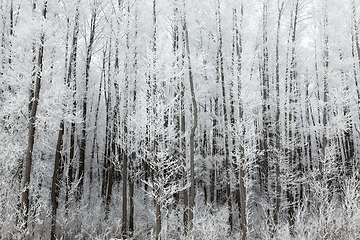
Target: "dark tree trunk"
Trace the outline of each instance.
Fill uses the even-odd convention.
[[[218,58],[218,69],[217,71],[219,75],[218,78],[220,79],[222,94],[223,115],[224,119],[224,139],[225,147],[224,145],[225,151],[225,162],[226,196],[226,200],[228,207],[229,216],[228,221],[231,231],[233,228],[232,201],[231,197],[230,180],[230,171],[229,154],[228,125],[228,121],[226,101],[225,84],[224,68],[223,49],[222,50],[223,44],[223,40],[221,22],[220,1],[218,0],[217,13],[217,19],[219,39]]]
[[[58,198],[60,190],[61,179],[63,174],[63,170],[61,166],[61,161],[62,155],[61,157],[61,152],[63,145],[64,124],[64,120],[61,120],[60,127],[58,135],[56,150],[55,157],[54,167],[52,180],[51,193],[51,203],[52,207],[51,224],[51,240],[55,240],[56,238],[56,217],[58,205]]]
[[[27,228],[27,224],[29,211],[29,207],[30,178],[32,163],[32,155],[34,147],[36,114],[38,106],[41,83],[43,71],[43,58],[45,37],[43,32],[40,37],[40,44],[38,53],[37,64],[37,70],[35,76],[36,78],[34,88],[34,95],[30,105],[31,109],[29,121],[28,144],[26,151],[25,162],[23,169],[22,190],[23,188],[22,197],[22,209],[24,216],[25,225],[25,229]],[[47,1],[45,1],[43,12],[43,18],[46,19],[47,7]]]
[[[115,149],[114,144],[115,144],[114,139],[114,131],[112,121],[110,120],[114,120],[114,116],[112,112],[114,111],[111,104],[112,99],[111,88],[113,87],[111,71],[111,46],[108,53],[108,65],[107,70],[108,74],[107,79],[108,79],[105,97],[106,105],[106,142],[104,158],[103,165],[104,163],[102,191],[102,195],[105,201],[105,219],[108,219],[108,215],[110,210],[110,205],[112,197],[112,190],[114,178],[113,176],[114,172],[114,166],[112,160],[112,153]]]
[[[262,119],[263,125],[262,134],[262,138],[260,141],[260,151],[264,153],[259,164],[260,168],[260,189],[265,198],[268,199],[268,193],[269,163],[270,156],[269,155],[269,138],[271,122],[270,116],[269,95],[269,68],[268,43],[267,24],[268,19],[267,1],[265,0],[263,2],[263,30],[262,41],[263,41],[261,65],[260,68],[261,79],[262,95]]]
[[[82,122],[81,140],[80,147],[79,166],[77,179],[79,180],[77,195],[77,199],[80,200],[83,194],[84,182],[85,159],[85,158],[87,131],[86,121],[87,117],[87,104],[88,100],[87,100],[90,71],[90,68],[92,56],[92,47],[94,42],[95,36],[96,14],[96,10],[93,10],[91,18],[90,35],[89,43],[87,47],[87,51],[85,67],[85,89],[83,102],[82,117],[83,117]]]
[[[275,144],[275,148],[277,152],[275,167],[276,180],[275,199],[275,203],[274,222],[275,228],[277,227],[279,220],[280,208],[281,194],[280,171],[280,163],[282,151],[281,146],[280,137],[281,139],[280,126],[280,86],[279,88],[280,82],[280,68],[279,49],[279,45],[281,18],[284,6],[284,1],[281,6],[278,6],[278,19],[277,23],[276,46],[276,70],[275,74],[276,84],[276,120],[275,124],[276,124]]]

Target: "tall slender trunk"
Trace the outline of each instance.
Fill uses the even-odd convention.
[[[190,152],[190,186],[189,209],[189,230],[191,230],[193,226],[194,211],[195,195],[195,173],[194,154],[195,150],[194,141],[195,133],[197,126],[198,118],[197,113],[198,115],[197,104],[195,95],[193,75],[191,62],[190,49],[189,37],[186,19],[186,11],[185,0],[183,0],[183,7],[184,11],[183,20],[183,28],[185,35],[186,52],[188,65],[188,73],[190,88],[192,104],[193,118],[193,122],[192,127],[190,133],[190,144],[189,148]]]
[[[290,169],[289,173],[291,178],[294,174],[292,169],[295,161],[294,152],[294,148],[293,146],[296,139],[297,133],[293,134],[293,126],[296,122],[294,111],[296,102],[298,96],[294,96],[296,90],[295,85],[297,79],[296,66],[297,65],[295,52],[296,36],[297,26],[298,20],[299,4],[298,0],[294,4],[294,9],[291,13],[291,21],[288,44],[291,45],[290,56],[290,65],[287,71],[289,74],[288,82],[286,86],[287,90],[289,94],[288,104],[289,106],[287,114],[287,120],[284,120],[288,123],[287,132],[287,139],[286,141],[291,143],[289,151],[285,151],[285,156],[288,157],[288,165]],[[287,199],[289,206],[288,212],[289,216],[290,233],[293,234],[293,226],[295,222],[294,196],[293,189],[293,184],[289,181],[286,188],[286,193]],[[308,140],[304,139],[305,143]],[[309,140],[308,144],[311,144]]]
[[[13,0],[11,0],[10,3],[10,20],[9,33],[10,37],[13,37],[14,33],[14,5]],[[9,39],[8,42],[8,47],[9,51],[8,56],[8,64],[11,65],[12,63],[12,39]],[[8,89],[11,90],[11,88],[9,85]],[[4,34],[4,31],[3,32]]]
[[[323,97],[322,120],[322,127],[321,152],[319,163],[319,177],[321,189],[319,203],[319,214],[321,218],[324,218],[320,227],[320,231],[323,237],[323,239],[327,239],[329,235],[328,224],[328,205],[330,201],[330,193],[328,184],[330,183],[328,174],[331,158],[328,154],[329,154],[328,147],[329,143],[328,134],[328,120],[329,116],[328,111],[329,111],[328,100],[329,93],[328,84],[329,62],[329,51],[328,20],[328,2],[329,1],[325,0],[324,5],[324,20],[323,24],[324,36],[323,62],[324,73],[322,81],[323,81]],[[320,99],[320,93],[319,96]]]
[[[240,74],[237,70],[237,63],[238,57],[236,53],[236,48],[238,44],[238,36],[237,32],[238,28],[238,17],[237,10],[236,6],[233,6],[232,12],[233,14],[232,25],[232,66],[231,64],[232,77],[230,89],[230,115],[231,145],[232,163],[234,166],[234,170],[236,182],[236,202],[238,206],[239,213],[239,217],[241,218],[240,213],[241,205],[240,198],[241,198],[239,181],[240,168],[240,164],[236,160],[236,140],[235,136],[236,132],[235,117],[235,90],[236,90],[234,82],[236,78],[236,80],[240,80]],[[239,109],[243,107],[239,98]],[[239,148],[242,149],[243,145],[242,147],[241,141],[239,144]],[[239,120],[242,121],[241,117]],[[241,91],[241,85],[240,88]]]
[[[327,162],[326,155],[326,149],[328,145],[327,132],[328,111],[328,107],[327,105],[329,92],[328,87],[328,82],[329,60],[329,43],[327,32],[328,25],[327,4],[327,0],[325,2],[325,15],[324,26],[323,26],[325,31],[324,36],[324,46],[325,48],[323,52],[324,53],[323,60],[324,73],[323,80],[323,92],[324,90],[323,97],[323,101],[324,103],[322,117],[323,132],[322,137],[321,160],[319,163],[319,167],[320,177],[324,177],[324,181],[326,181],[326,176],[322,175],[327,171],[325,170],[326,166],[326,160]]]
[[[94,175],[96,176],[93,169],[93,164],[96,157],[97,161],[99,159],[95,156],[98,152],[99,146],[97,138],[98,136],[98,121],[100,104],[102,92],[104,78],[103,73],[101,74],[99,90],[97,100],[95,112],[95,117],[93,135],[92,146],[90,162],[89,185],[89,202],[91,201],[90,200],[93,195],[93,182],[95,178]],[[105,55],[103,60],[104,61],[105,61]],[[103,61],[103,64],[104,66],[104,62]],[[104,70],[105,69],[101,70],[104,71]]]
[[[134,188],[135,182],[133,174],[129,174],[129,237],[133,237],[134,229],[134,212],[135,208],[134,203]],[[132,172],[135,171],[134,166],[133,168],[133,163],[136,159],[136,153],[131,154],[129,170]]]
[[[276,68],[275,72],[276,86],[276,124],[275,144],[275,148],[277,152],[275,167],[276,180],[275,199],[275,205],[274,222],[275,228],[277,227],[279,220],[280,208],[281,194],[280,171],[281,158],[282,152],[280,138],[281,138],[280,127],[280,70],[279,47],[280,30],[281,22],[281,18],[284,7],[284,2],[282,2],[282,6],[278,6],[278,15],[277,28],[275,53],[276,55]]]
[[[231,197],[230,178],[230,174],[229,151],[229,141],[228,137],[229,133],[228,124],[228,120],[226,100],[225,85],[224,63],[223,52],[223,40],[221,23],[221,19],[220,0],[218,0],[217,3],[218,4],[217,9],[217,21],[219,38],[218,57],[218,71],[221,85],[222,95],[223,116],[224,120],[224,137],[225,161],[226,195],[226,200],[228,207],[229,216],[228,218],[228,222],[230,226],[230,230],[234,229],[233,228],[232,200]]]
[[[84,185],[85,155],[86,149],[87,127],[87,109],[89,81],[90,73],[90,69],[92,57],[92,47],[94,42],[95,36],[96,16],[97,18],[96,10],[93,10],[91,17],[90,36],[89,43],[87,47],[87,50],[85,66],[85,89],[83,102],[82,117],[82,125],[80,149],[79,164],[78,174],[77,178],[79,181],[77,195],[77,199],[80,200],[83,194],[84,190]]]
[[[134,162],[136,161],[137,155],[135,151],[134,151],[131,156],[129,170],[130,168],[129,181],[129,203],[130,207],[129,212],[129,236],[133,238],[134,228],[135,230],[134,221],[134,199],[135,175],[135,171]],[[132,105],[132,114],[135,115],[136,113],[137,92],[138,64],[138,57],[136,44],[135,43],[134,56],[134,61],[133,65],[134,75],[133,98]],[[138,10],[136,5],[135,14],[135,30],[134,39],[136,40],[138,37]],[[132,132],[133,138],[133,143],[137,142],[136,141],[134,132]]]
[[[212,163],[210,171],[210,201],[213,206],[214,207],[216,203],[216,197],[216,175],[216,157],[218,153],[218,148],[217,144],[218,132],[217,120],[218,108],[218,98],[217,96],[213,98],[213,102],[211,98],[210,101],[210,105],[212,105],[212,114],[213,112],[212,127],[213,131],[212,138]]]
[[[127,192],[127,187],[128,173],[127,168],[128,170],[128,158],[126,149],[122,149],[122,153],[119,153],[123,155],[123,159],[122,180],[123,180],[122,187],[123,188],[122,191],[122,234],[123,238],[126,238],[127,236]],[[126,128],[126,126],[123,127]],[[126,134],[125,131],[124,134]]]
[[[236,134],[235,131],[232,135],[232,143],[234,164],[236,160],[236,147],[240,148],[239,149],[239,159],[236,164],[236,177],[237,181],[236,188],[236,195],[238,207],[239,209],[240,225],[242,232],[242,240],[245,240],[247,236],[246,209],[246,198],[245,175],[244,150],[245,146],[244,137],[245,132],[244,119],[244,114],[242,96],[242,83],[241,79],[242,67],[242,44],[242,36],[240,32],[242,27],[243,17],[243,6],[241,1],[240,8],[240,16],[238,16],[238,12],[236,7],[233,8],[233,35],[232,70],[234,75],[236,75],[232,78],[237,80],[237,95],[239,120],[241,125],[239,135],[238,147],[235,138]],[[232,81],[231,102],[231,121],[233,132],[237,129],[235,126],[235,107],[233,102],[236,98],[234,92],[235,85]]]
[[[154,128],[152,145],[153,152],[154,170],[154,196],[156,211],[155,215],[156,221],[156,227],[155,236],[156,240],[159,240],[161,237],[160,233],[161,233],[162,224],[161,213],[160,185],[160,165],[158,155],[158,133],[156,124],[158,115],[158,111],[157,106],[158,102],[157,93],[157,1],[153,0],[152,13],[153,20],[152,25],[153,29],[152,50],[152,55],[153,59],[152,66],[152,75],[151,79],[152,81],[151,85],[152,95],[152,119],[151,123],[153,128]]]
[[[188,184],[188,176],[186,172],[186,142],[185,135],[186,129],[185,106],[185,77],[183,73],[180,79],[180,156],[182,164],[182,175],[184,183],[184,186]],[[183,224],[184,222],[184,224],[186,230],[188,226],[189,214],[189,203],[188,190],[186,187],[183,191],[184,205]],[[183,50],[181,60],[181,68],[184,68],[185,64],[185,56],[184,52],[185,50],[184,33],[182,33],[183,39]]]
[[[75,23],[73,32],[72,45],[72,49],[70,55],[70,59],[68,71],[68,82],[71,87],[72,95],[72,105],[70,108],[74,117],[75,117],[76,113],[76,108],[77,104],[76,97],[76,80],[77,56],[79,25],[79,4],[81,0],[78,0],[76,4]],[[76,128],[75,121],[73,120],[70,127],[70,152],[68,161],[67,165],[68,165],[67,181],[66,198],[66,204],[69,205],[70,201],[70,192],[74,178],[73,168],[75,155],[75,137],[76,139],[75,132]]]
[[[45,34],[43,31],[40,36],[40,44],[38,52],[36,72],[35,76],[34,95],[33,99],[31,99],[31,109],[29,121],[28,144],[26,151],[25,162],[23,169],[23,173],[22,186],[23,190],[22,195],[22,209],[24,216],[25,226],[24,226],[26,230],[28,222],[29,212],[30,205],[29,207],[30,182],[30,178],[32,163],[32,155],[34,147],[35,133],[35,124],[40,92],[43,70],[43,58],[44,50]],[[43,10],[42,15],[44,19],[46,19],[47,7],[47,1],[45,1]]]
[[[34,102],[35,88],[35,82],[37,70],[36,61],[36,44],[34,41],[32,44],[32,55],[33,53],[32,61],[33,67],[32,69],[30,90],[29,99],[28,109],[29,115],[31,115],[33,100]],[[37,7],[37,5],[36,0],[32,0],[32,10],[33,18],[35,18],[35,11]]]
[[[181,145],[177,142],[181,141],[180,139],[180,118],[181,114],[180,109],[180,98],[179,89],[180,91],[179,83],[179,79],[176,75],[179,70],[179,55],[178,57],[179,49],[179,14],[178,1],[174,0],[173,13],[173,17],[174,19],[172,24],[173,28],[172,33],[172,49],[173,55],[175,59],[172,64],[174,77],[172,78],[174,84],[176,84],[175,90],[173,94],[174,98],[177,98],[176,106],[176,110],[174,110],[173,120],[175,125],[174,127],[176,132],[175,141],[177,141],[174,145],[179,146]],[[181,155],[180,147],[177,147],[174,153],[175,157],[178,159],[178,163],[182,165],[180,153]],[[175,206],[178,207],[180,200],[180,192],[176,192],[174,195]],[[178,182],[181,178],[180,172],[177,172],[175,178]]]
[[[54,169],[53,171],[51,191],[51,203],[52,207],[51,220],[51,231],[50,236],[52,240],[56,239],[56,223],[57,219],[58,197],[59,197],[61,180],[64,173],[64,169],[65,165],[61,152],[63,148],[64,140],[63,138],[65,130],[65,122],[63,115],[60,122],[55,153]],[[69,25],[68,25],[66,37],[65,58],[65,69],[67,69],[68,61],[67,52],[68,54]],[[66,71],[64,78],[64,82],[70,89],[70,79],[69,81],[70,74]],[[64,115],[66,107],[62,110]],[[67,23],[69,23],[69,19],[67,19]]]
[[[122,192],[123,190],[122,221],[122,233],[123,237],[127,237],[127,206],[128,194],[127,190],[128,184],[128,161],[131,157],[129,158],[128,146],[130,143],[128,133],[128,126],[127,126],[129,107],[130,109],[129,98],[130,97],[128,94],[129,90],[130,72],[131,72],[129,64],[130,60],[130,36],[130,4],[127,7],[127,13],[126,38],[126,60],[124,64],[124,75],[125,87],[124,91],[123,91],[125,95],[124,100],[125,101],[124,108],[123,131],[123,142],[122,140],[123,146],[123,167],[122,171],[123,179],[123,187]]]
[[[268,11],[267,1],[265,0],[263,2],[263,23],[262,48],[262,56],[260,70],[261,75],[262,99],[262,122],[263,126],[262,133],[262,138],[260,142],[260,149],[263,153],[260,163],[260,187],[261,192],[267,200],[269,197],[268,185],[269,171],[269,163],[270,159],[269,152],[269,136],[271,124],[269,104],[269,66],[268,43],[268,35],[267,31]]]
[[[108,219],[110,209],[110,205],[112,197],[113,180],[114,169],[114,165],[112,161],[112,153],[115,149],[114,134],[113,123],[111,120],[116,119],[114,116],[114,112],[112,105],[112,97],[111,90],[114,85],[112,81],[113,77],[111,73],[111,56],[112,52],[111,45],[111,37],[110,39],[110,47],[108,51],[108,59],[107,64],[108,62],[107,71],[108,75],[107,76],[107,85],[105,88],[106,115],[106,130],[105,151],[104,158],[103,165],[104,163],[102,190],[102,195],[105,201],[105,219]]]

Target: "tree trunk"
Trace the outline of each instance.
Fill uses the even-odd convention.
[[[263,153],[263,157],[261,157],[260,168],[260,190],[262,194],[264,194],[265,199],[269,199],[268,192],[269,194],[268,187],[269,189],[268,182],[269,174],[268,172],[270,156],[269,155],[269,137],[271,122],[270,116],[269,95],[269,65],[268,46],[267,21],[268,15],[267,4],[269,3],[265,0],[263,2],[263,30],[262,41],[263,41],[261,65],[260,67],[262,90],[262,119],[263,125],[262,134],[262,138],[260,142],[260,149]]]
[[[288,167],[293,170],[293,165],[295,161],[294,154],[294,148],[293,146],[296,139],[297,133],[293,134],[293,125],[296,124],[296,120],[294,114],[297,101],[297,97],[294,96],[295,92],[296,92],[295,87],[297,75],[296,70],[296,64],[297,66],[295,51],[296,37],[296,33],[298,18],[299,4],[298,0],[294,3],[294,9],[291,13],[291,21],[289,37],[291,39],[287,42],[291,44],[290,59],[290,65],[288,70],[287,68],[287,72],[289,72],[289,81],[287,84],[287,90],[289,94],[288,105],[289,103],[288,116],[288,120],[285,122],[288,122],[287,137],[287,140],[290,144],[291,142],[289,151],[285,151],[285,155],[289,160]],[[293,226],[295,222],[295,217],[294,200],[292,183],[287,183],[286,191],[287,199],[289,206],[288,212],[289,216],[290,233],[293,234]],[[290,170],[290,179],[292,179],[294,172]],[[304,121],[302,121],[304,128]],[[308,144],[311,144],[309,140]],[[303,147],[306,148],[306,146]]]
[[[231,230],[233,229],[232,202],[231,196],[230,181],[230,172],[229,153],[228,130],[229,132],[228,125],[228,121],[226,101],[225,86],[224,68],[223,49],[222,51],[223,40],[221,23],[220,0],[216,3],[218,4],[217,9],[217,19],[219,39],[218,58],[218,71],[221,85],[222,93],[223,116],[224,118],[224,136],[225,162],[226,196],[226,201],[228,206],[228,210],[229,214],[228,221]]]
[[[217,140],[218,136],[217,116],[218,110],[218,97],[213,97],[215,98],[212,102],[210,98],[210,105],[212,105],[212,111],[214,116],[212,120],[212,127],[213,131],[212,138],[212,163],[210,173],[210,201],[214,208],[215,207],[216,201],[215,195],[216,191],[216,169],[217,165],[216,163],[216,159],[218,152]]]
[[[322,153],[321,159],[319,163],[319,170],[321,178],[323,178],[325,183],[327,181],[325,175],[322,174],[326,173],[326,170],[325,170],[327,158],[326,157],[326,149],[328,144],[327,133],[327,127],[328,109],[327,111],[328,106],[327,106],[329,90],[328,92],[328,84],[329,52],[328,39],[327,30],[328,26],[327,5],[327,0],[325,2],[325,19],[324,26],[323,26],[325,31],[324,36],[324,59],[323,66],[324,64],[323,91],[324,91],[323,98],[324,105],[323,108],[322,123],[323,127],[322,142],[321,155]]]
[[[64,124],[64,120],[61,120],[60,127],[58,135],[56,150],[55,157],[54,167],[52,179],[51,194],[51,203],[52,207],[51,224],[51,240],[55,240],[56,238],[56,217],[58,205],[58,198],[60,190],[61,178],[63,173],[63,169],[61,167],[61,152],[63,145]]]
[[[130,174],[129,179],[129,219],[129,237],[133,237],[134,229],[134,189],[134,178],[133,174]],[[132,154],[130,161],[130,171],[135,171],[132,163],[135,161],[136,157],[136,153]]]
[[[99,159],[95,156],[98,152],[99,146],[97,138],[98,126],[98,119],[100,104],[101,98],[101,94],[103,86],[102,85],[104,78],[103,74],[101,74],[99,90],[98,94],[96,107],[95,112],[95,117],[93,134],[94,134],[92,142],[92,146],[90,164],[90,170],[89,176],[90,174],[89,183],[89,202],[93,195],[93,182],[95,178],[94,175],[93,165],[95,158]],[[103,60],[104,61],[105,59],[105,55]]]
[[[77,103],[75,98],[76,92],[76,79],[77,57],[78,34],[79,32],[79,6],[80,0],[78,0],[76,6],[75,23],[73,32],[72,45],[72,50],[70,55],[70,59],[68,73],[68,83],[72,88],[72,105],[71,107],[74,118],[76,114],[76,109]],[[74,177],[73,168],[75,153],[75,137],[76,139],[75,132],[75,122],[71,120],[70,133],[70,152],[68,162],[68,167],[66,197],[66,204],[69,205],[70,201],[70,193]]]
[[[186,143],[185,134],[186,130],[185,107],[185,88],[184,77],[182,74],[180,81],[180,135],[180,155],[182,167],[182,171],[183,185],[187,185],[188,181],[188,179],[186,169]],[[189,212],[189,206],[188,189],[186,188],[183,190],[184,206],[183,223],[186,229],[188,228]],[[184,67],[184,56],[182,56],[182,67]]]
[[[135,208],[134,203],[134,195],[135,179],[136,181],[135,174],[135,169],[134,164],[137,158],[137,156],[136,152],[133,152],[131,156],[129,170],[130,168],[129,181],[129,203],[130,207],[129,212],[129,237],[133,237],[134,232],[135,228],[134,223],[134,212]],[[135,115],[136,113],[137,92],[138,64],[138,58],[137,51],[138,51],[136,46],[135,44],[134,55],[134,61],[133,65],[134,73],[134,88],[133,93],[132,110],[132,114]],[[138,10],[136,5],[135,16],[135,34],[134,38],[137,39],[138,35]],[[133,136],[133,143],[137,142],[136,141],[135,134],[136,133],[132,132]]]
[[[34,96],[31,100],[31,111],[29,121],[28,144],[26,151],[25,162],[23,168],[22,190],[23,188],[22,197],[22,209],[24,216],[25,225],[25,229],[27,228],[27,224],[29,211],[29,198],[30,178],[32,163],[32,156],[34,144],[35,134],[35,128],[36,116],[39,99],[40,90],[43,71],[43,61],[44,45],[45,39],[44,32],[42,32],[40,38],[40,44],[38,53],[37,64],[36,79],[34,89]],[[42,14],[44,19],[46,19],[47,7],[47,1],[45,1],[44,6],[43,12]]]
[[[232,69],[234,77],[233,78],[237,80],[238,87],[237,88],[238,94],[237,96],[239,112],[239,120],[241,125],[239,135],[240,138],[238,143],[239,151],[239,161],[235,164],[236,172],[235,170],[237,182],[236,189],[236,195],[239,211],[240,222],[240,226],[242,231],[242,240],[245,240],[247,236],[246,211],[246,195],[245,178],[245,174],[244,143],[244,136],[245,132],[243,103],[241,94],[242,92],[242,82],[240,77],[242,72],[242,36],[240,32],[242,27],[243,17],[243,6],[241,1],[240,8],[240,20],[238,17],[238,12],[236,7],[233,7],[233,34]],[[234,164],[236,161],[236,147],[237,147],[235,138],[236,134],[235,131],[237,128],[235,126],[235,111],[234,106],[235,94],[231,90],[231,97],[232,101],[231,106],[231,120],[232,128],[234,132],[232,135],[233,152]],[[232,81],[232,88],[234,88],[234,85]]]
[[[80,147],[79,166],[77,179],[79,180],[78,190],[77,197],[79,201],[83,195],[84,181],[85,159],[86,145],[87,131],[87,127],[86,123],[87,115],[88,89],[90,72],[90,68],[92,56],[92,47],[94,42],[95,34],[96,17],[97,17],[96,13],[96,9],[92,11],[91,20],[89,45],[87,47],[87,51],[85,67],[85,89],[83,102],[82,117],[83,117],[82,122],[81,140]]]
[[[65,130],[65,121],[63,116],[60,122],[56,148],[55,155],[54,167],[52,179],[51,194],[51,203],[52,207],[51,220],[51,230],[50,234],[51,240],[56,240],[56,226],[57,216],[58,200],[60,189],[61,179],[64,173],[65,163],[62,161],[63,157],[61,153],[63,147],[64,141],[63,137]],[[65,69],[67,68],[68,60],[67,54],[68,52],[68,48],[69,28],[67,28],[66,40],[65,55]],[[70,88],[70,82],[69,78],[71,74],[71,68],[69,67],[70,73],[65,73],[64,79],[64,83]],[[62,113],[66,113],[64,108]]]
[[[123,155],[123,161],[122,178],[123,182],[122,187],[123,187],[122,192],[122,234],[123,238],[126,238],[127,236],[127,183],[128,175],[127,171],[128,165],[127,159],[128,161],[127,153],[125,149],[123,149],[121,154]]]
[[[154,129],[153,139],[152,143],[153,147],[154,173],[154,194],[156,209],[155,217],[156,219],[156,223],[155,240],[161,240],[161,234],[160,236],[162,226],[161,217],[161,210],[160,187],[160,165],[158,156],[158,133],[156,124],[158,115],[157,112],[158,111],[157,106],[158,102],[157,101],[157,45],[157,15],[156,0],[153,0],[153,6],[152,11],[153,23],[152,21],[153,26],[152,55],[153,53],[152,72],[152,104],[153,104],[152,108],[153,112],[152,121],[152,126]]]
[[[278,6],[278,19],[277,23],[276,46],[276,70],[275,74],[276,82],[276,121],[275,147],[277,153],[275,167],[276,180],[275,199],[275,205],[274,222],[275,228],[277,227],[279,220],[280,206],[281,194],[280,171],[280,164],[282,151],[281,146],[280,140],[281,136],[280,129],[280,86],[279,88],[280,75],[279,71],[280,71],[279,48],[279,42],[280,32],[281,18],[284,6],[284,2],[282,2],[282,6]]]
[[[105,201],[105,219],[107,219],[110,210],[110,206],[112,195],[113,178],[114,166],[111,158],[113,153],[111,152],[115,150],[114,143],[115,145],[114,138],[114,131],[112,122],[110,121],[114,119],[112,104],[111,106],[112,98],[111,89],[113,85],[112,81],[111,68],[111,45],[108,54],[108,63],[107,70],[108,74],[107,79],[108,79],[107,83],[107,87],[105,89],[106,118],[106,130],[105,151],[103,164],[104,164],[103,172],[102,195]]]
[[[188,73],[192,103],[193,118],[193,122],[192,127],[190,133],[190,144],[189,148],[190,152],[190,186],[189,209],[189,230],[191,230],[193,226],[194,211],[195,195],[195,173],[194,154],[195,150],[194,141],[195,132],[197,127],[197,123],[198,119],[197,114],[198,110],[197,109],[197,104],[195,94],[193,76],[191,63],[189,39],[186,18],[186,11],[185,0],[183,2],[184,15],[183,16],[183,28],[185,35],[186,52],[188,64]]]

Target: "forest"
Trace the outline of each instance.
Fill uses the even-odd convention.
[[[360,0],[26,0],[0,0],[0,224],[0,239],[116,239],[193,240],[260,239],[360,239],[360,231]]]

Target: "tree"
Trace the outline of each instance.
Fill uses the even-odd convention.
[[[241,78],[242,68],[243,37],[241,31],[244,11],[242,2],[240,3],[240,12],[236,6],[233,7],[233,16],[232,61],[232,68],[233,80],[231,84],[230,99],[230,110],[231,108],[230,118],[231,128],[233,132],[231,137],[232,141],[232,154],[233,158],[232,162],[235,163],[236,187],[236,199],[240,215],[240,222],[242,233],[242,239],[245,240],[247,235],[246,212],[246,198],[245,175],[245,170],[244,137],[244,113],[242,97],[242,82]],[[235,113],[235,101],[238,100],[238,118],[241,125],[239,135],[240,139],[237,143],[235,136],[237,131]],[[239,147],[239,161],[236,161],[237,149]],[[235,96],[235,79],[237,82],[237,96]]]
[[[186,52],[188,64],[188,73],[190,88],[192,104],[193,118],[193,123],[191,129],[189,138],[190,140],[190,144],[189,148],[190,152],[190,186],[189,209],[189,215],[188,213],[189,221],[189,230],[191,230],[193,226],[194,211],[195,197],[195,171],[194,154],[195,150],[194,141],[195,133],[197,126],[198,119],[197,112],[197,104],[195,95],[193,75],[191,63],[190,50],[189,35],[187,26],[186,9],[185,0],[183,0],[183,7],[184,11],[183,16],[183,29],[185,36],[185,40],[184,38],[186,48]]]
[[[35,76],[34,95],[30,102],[31,109],[29,121],[28,144],[26,152],[25,161],[23,172],[22,186],[23,190],[22,197],[22,208],[24,216],[25,225],[25,229],[28,227],[27,223],[29,216],[30,205],[29,204],[30,182],[30,178],[32,163],[32,155],[34,147],[35,133],[35,128],[36,116],[39,100],[41,84],[43,69],[43,58],[44,50],[45,34],[43,31],[40,36],[40,44],[38,52],[37,61],[36,72]],[[43,18],[46,19],[47,7],[47,1],[45,1],[42,13]]]
[[[79,166],[77,179],[79,179],[78,192],[78,196],[77,194],[78,199],[82,197],[83,193],[84,183],[85,157],[86,146],[87,134],[87,116],[89,87],[90,69],[92,57],[93,47],[94,42],[95,38],[95,34],[97,15],[97,6],[92,6],[91,14],[90,27],[90,32],[89,41],[86,52],[85,71],[85,88],[83,100],[82,119],[82,128],[80,142]],[[94,5],[98,3],[95,2]]]
[[[275,228],[278,224],[279,220],[280,207],[281,195],[280,172],[281,154],[282,152],[280,138],[281,138],[280,129],[280,74],[279,45],[279,40],[281,21],[281,17],[283,12],[284,6],[284,1],[280,6],[278,1],[278,19],[277,23],[276,42],[276,68],[275,72],[276,86],[276,120],[275,148],[277,152],[277,157],[275,165],[276,183],[276,193],[275,200],[276,202],[275,207],[274,220]]]
[[[219,38],[219,44],[217,56],[217,71],[219,80],[221,80],[222,98],[222,102],[223,112],[222,112],[224,120],[224,137],[225,159],[226,185],[226,199],[228,206],[229,216],[229,220],[230,229],[233,230],[232,209],[232,205],[230,183],[230,174],[229,151],[229,141],[228,137],[229,133],[228,126],[228,121],[226,100],[225,85],[224,60],[223,55],[223,40],[221,22],[221,11],[220,0],[217,0],[217,8],[216,12]]]
[[[157,10],[156,6],[157,1],[153,0],[152,9],[152,27],[153,31],[152,44],[152,57],[151,81],[149,86],[152,96],[152,115],[151,124],[154,128],[157,123],[158,114],[157,105],[157,72]],[[158,154],[158,132],[156,128],[152,137],[151,148],[154,150],[152,155],[154,164],[154,197],[156,208],[155,218],[156,220],[156,227],[155,236],[156,240],[160,239],[161,225],[161,210],[160,187],[160,168]]]
[[[289,48],[289,60],[287,60],[288,64],[286,71],[287,75],[286,76],[286,87],[288,94],[288,106],[289,110],[285,116],[285,121],[289,123],[285,127],[287,133],[286,142],[292,143],[289,147],[285,146],[284,154],[286,160],[288,157],[288,166],[290,169],[290,174],[292,174],[293,163],[295,163],[296,159],[296,155],[295,150],[293,145],[297,144],[298,135],[299,135],[298,131],[294,133],[293,132],[294,125],[296,125],[297,119],[295,108],[298,104],[298,100],[300,100],[300,95],[297,91],[297,72],[296,65],[297,67],[296,52],[296,39],[298,20],[300,8],[300,2],[297,0],[292,5],[290,20],[291,22],[289,30],[289,38],[288,42]],[[289,204],[289,216],[290,232],[294,224],[294,217],[295,211],[293,201],[294,203],[293,189],[290,180],[286,187],[288,189],[286,190],[287,200]],[[311,141],[309,141],[309,136],[304,136],[309,144],[307,152],[304,148],[304,152],[311,154]],[[292,177],[291,175],[288,177]]]

